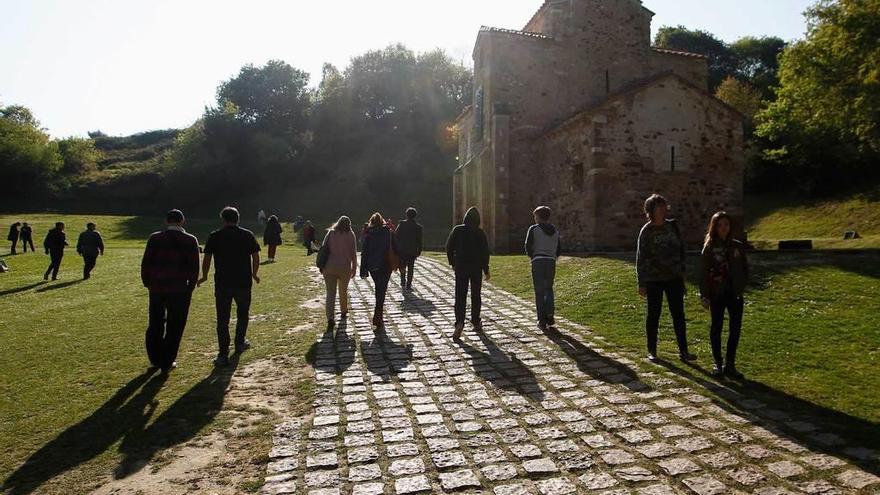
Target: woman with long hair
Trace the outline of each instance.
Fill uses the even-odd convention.
[[[667,218],[669,208],[666,199],[655,193],[645,201],[644,210],[648,222],[641,229],[638,239],[636,260],[639,295],[647,300],[646,330],[648,359],[653,362],[658,361],[657,352],[658,332],[664,294],[671,314],[681,361],[689,362],[697,358],[688,351],[684,302],[686,291],[684,276],[686,263],[685,252],[685,244],[676,221]]]
[[[325,305],[329,331],[335,327],[335,316],[336,294],[338,289],[340,311],[342,320],[347,319],[349,303],[348,292],[349,281],[356,275],[358,266],[356,241],[350,218],[342,215],[329,229],[321,245],[330,251],[326,263],[321,271],[324,278],[327,291]]]
[[[264,236],[264,244],[268,249],[268,260],[271,264],[275,262],[275,257],[278,246],[282,244],[281,234],[283,231],[280,221],[276,215],[271,215],[265,225]]]
[[[736,355],[741,333],[744,301],[743,297],[748,277],[749,268],[743,243],[731,237],[732,221],[728,212],[721,211],[712,216],[708,227],[701,258],[700,289],[702,305],[711,311],[710,338],[714,362],[713,376],[718,377],[726,376],[742,380],[743,376],[736,368]],[[728,337],[726,352],[726,361],[722,356],[721,341],[725,310],[729,316]]]
[[[392,272],[396,267],[391,266],[390,258],[397,255],[398,250],[395,239],[381,214],[377,212],[371,216],[366,234],[363,241],[361,257],[360,277],[365,280],[369,274],[375,284],[375,307],[372,321],[377,330],[384,327],[384,303],[388,286]]]

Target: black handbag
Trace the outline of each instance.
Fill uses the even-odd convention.
[[[328,234],[327,238],[318,251],[316,258],[316,265],[322,272],[328,263],[330,254],[329,239],[330,236]]]

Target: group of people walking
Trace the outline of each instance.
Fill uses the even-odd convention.
[[[104,244],[103,239],[95,223],[89,222],[86,226],[86,230],[79,235],[75,251],[84,259],[83,272],[83,279],[88,280],[97,263],[98,256],[104,254]],[[50,275],[53,281],[58,279],[59,273],[65,250],[69,246],[66,235],[64,222],[56,222],[55,226],[48,231],[43,243],[45,254],[50,257],[50,263],[43,276],[43,280],[49,280]],[[10,227],[8,238],[11,243],[10,254],[17,255],[17,243],[21,241],[24,253],[28,253],[28,247],[35,253],[33,238],[33,228],[27,223],[16,222]]]

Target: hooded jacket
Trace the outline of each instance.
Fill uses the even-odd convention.
[[[466,212],[462,224],[453,228],[447,240],[446,247],[448,262],[455,270],[475,271],[480,270],[488,275],[490,255],[487,238],[484,231],[480,228],[480,213],[476,207],[472,207]]]
[[[368,272],[392,272],[388,263],[388,253],[390,249],[398,253],[397,243],[392,233],[385,225],[377,227],[372,227],[368,229],[362,245],[360,273],[362,277],[366,276]]]
[[[423,227],[413,219],[408,219],[400,222],[396,229],[396,236],[401,256],[408,258],[416,258],[421,255],[423,244]]]
[[[526,252],[531,260],[542,259],[547,259],[556,260],[561,254],[561,245],[559,232],[552,224],[546,223],[539,223],[529,228],[527,235],[525,245]]]

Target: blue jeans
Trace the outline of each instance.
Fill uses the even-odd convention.
[[[555,302],[554,285],[556,266],[556,261],[552,259],[539,258],[532,261],[531,265],[531,269],[536,301],[536,310],[539,324],[554,324]]]

